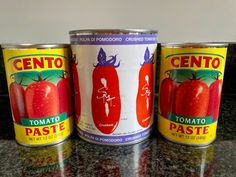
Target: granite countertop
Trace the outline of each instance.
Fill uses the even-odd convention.
[[[74,176],[91,177],[95,176],[102,177],[121,177],[165,176],[188,176],[192,177],[199,176],[221,176],[230,177],[236,176],[236,118],[236,96],[230,95],[225,95],[222,99],[219,124],[218,122],[217,140],[209,146],[203,148],[199,148],[180,145],[170,142],[161,137],[155,129],[152,136],[148,139],[138,144],[126,146],[104,146],[88,143],[78,138],[76,132],[67,140],[57,145],[41,148],[28,148],[17,144],[14,139],[14,132],[12,123],[8,97],[4,95],[0,97],[1,112],[0,131],[0,176],[6,177],[29,176]]]

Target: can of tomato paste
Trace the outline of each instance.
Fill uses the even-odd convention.
[[[184,43],[182,44],[163,44],[161,54],[160,84],[159,89],[159,103],[158,126],[159,132],[167,139],[178,143],[190,145],[201,146],[207,145],[214,141],[216,137],[216,133],[220,103],[225,64],[226,60],[227,44],[221,43]]]
[[[82,30],[72,31],[69,33],[72,46],[72,57],[74,61],[72,65],[72,72],[74,76],[75,103],[76,121],[79,136],[88,141],[100,144],[115,145],[132,144],[144,140],[150,135],[153,121],[153,101],[154,91],[155,69],[155,63],[157,43],[157,32],[149,30],[110,30]]]
[[[38,146],[55,144],[64,140],[72,133],[73,114],[72,109],[72,97],[69,60],[71,51],[68,44],[23,44],[21,45],[3,45],[3,55],[6,69],[6,73],[13,120],[16,137],[16,141],[20,144],[28,146]]]

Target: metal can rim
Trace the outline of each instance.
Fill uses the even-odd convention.
[[[70,44],[58,43],[59,44],[54,43],[42,44],[30,44],[32,43],[26,44],[28,43],[22,44],[14,44],[8,43],[10,44],[3,44],[0,46],[4,49],[24,49],[35,48],[40,49],[61,48],[66,48],[70,46]]]
[[[157,30],[147,29],[82,29],[80,30],[73,30],[69,31],[69,34],[72,35],[77,35],[88,34],[92,35],[99,34],[157,34],[158,32]]]
[[[161,47],[170,48],[214,48],[227,47],[228,45],[228,43],[226,42],[184,42],[182,43],[161,43]]]

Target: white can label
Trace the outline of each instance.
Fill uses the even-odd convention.
[[[157,34],[113,34],[111,35],[103,34],[101,35],[80,35],[71,37],[72,49],[74,60],[75,61],[72,67],[75,83],[75,99],[77,126],[80,136],[93,141],[106,144],[126,144],[146,138],[150,135],[153,118],[153,106],[155,71],[155,64],[157,41]]]

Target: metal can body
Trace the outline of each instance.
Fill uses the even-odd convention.
[[[190,145],[203,146],[211,143],[216,137],[217,124],[220,102],[223,80],[227,49],[227,45],[219,43],[186,43],[182,44],[166,44],[162,45],[161,60],[160,79],[159,96],[158,128],[161,134],[167,139],[178,143]]]
[[[69,45],[57,44],[53,45],[49,44],[45,45],[3,45],[3,53],[6,70],[6,75],[8,83],[8,87],[15,132],[17,143],[28,146],[39,146],[55,144],[64,140],[71,134],[73,128],[72,124],[73,122],[71,81],[70,77],[69,56],[70,52]]]
[[[82,30],[80,31],[74,31],[70,32],[73,57],[75,62],[72,68],[74,77],[75,103],[76,120],[79,136],[84,139],[95,143],[112,145],[131,144],[140,141],[150,136],[153,119],[153,105],[155,70],[155,62],[157,42],[157,32],[137,30]]]

